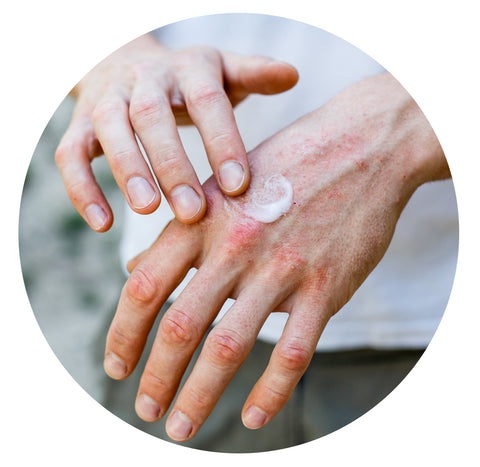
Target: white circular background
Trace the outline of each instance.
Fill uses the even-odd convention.
[[[479,194],[480,151],[477,144],[480,120],[478,116],[480,75],[478,64],[480,39],[475,1],[459,0],[455,2],[407,0],[400,2],[340,0],[321,2],[302,0],[287,2],[180,0],[173,2],[89,0],[78,2],[28,0],[3,6],[1,17],[2,70],[0,74],[2,95],[2,220],[1,321],[2,401],[1,424],[3,433],[0,463],[11,466],[29,465],[72,466],[187,464],[230,465],[313,462],[324,465],[386,466],[407,465],[470,465],[480,462],[475,429],[480,416],[478,370],[480,314],[477,291],[479,254],[477,218]],[[46,124],[70,88],[101,59],[125,43],[154,28],[192,16],[229,12],[269,13],[309,23],[333,33],[354,44],[386,67],[418,102],[436,132],[448,158],[455,184],[460,216],[460,246],[458,267],[450,302],[438,330],[427,351],[410,375],[392,394],[359,420],[328,436],[302,446],[263,454],[214,454],[182,448],[150,436],[126,424],[99,405],[79,387],[56,358],[37,325],[24,288],[18,252],[18,216],[24,178],[34,149]]]

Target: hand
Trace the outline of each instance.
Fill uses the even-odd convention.
[[[137,413],[145,421],[155,421],[164,415],[177,392],[181,378],[194,351],[227,298],[231,297],[237,300],[209,334],[192,372],[179,393],[166,425],[169,437],[180,442],[194,436],[213,409],[219,397],[251,349],[262,325],[270,313],[280,311],[289,313],[288,321],[266,369],[246,400],[242,414],[243,423],[250,428],[258,428],[269,422],[287,401],[308,365],[322,331],[330,318],[347,302],[385,253],[402,209],[416,188],[424,182],[447,177],[449,173],[442,151],[427,121],[408,94],[387,74],[351,86],[320,109],[302,118],[249,153],[252,178],[250,186],[244,195],[236,198],[225,197],[211,178],[205,185],[209,209],[204,219],[195,225],[185,226],[175,220],[169,224],[151,248],[130,262],[131,274],[123,289],[118,308],[107,337],[105,369],[115,379],[126,378],[138,362],[158,310],[192,266],[198,272],[162,318],[154,344],[142,376],[136,402]],[[277,173],[289,181],[293,189],[292,205],[286,213],[271,223],[259,222],[265,210],[257,204],[279,197],[288,201],[288,190],[270,188],[264,192],[266,180]]]
[[[297,82],[298,74],[291,65],[260,56],[241,56],[204,47],[175,51],[164,48],[152,36],[143,36],[115,52],[86,75],[72,92],[77,101],[71,122],[56,152],[56,161],[72,203],[93,229],[99,231],[109,230],[113,220],[112,211],[93,175],[90,164],[93,159],[104,152],[117,182],[131,208],[138,213],[152,213],[160,204],[160,194],[148,166],[141,153],[135,137],[137,135],[145,150],[159,185],[177,218],[186,223],[196,222],[206,213],[206,202],[204,193],[180,141],[176,125],[194,123],[201,134],[212,169],[219,185],[225,194],[233,196],[243,193],[248,185],[250,177],[246,153],[235,122],[232,108],[251,93],[274,94],[290,89]]]

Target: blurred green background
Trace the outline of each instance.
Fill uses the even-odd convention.
[[[21,205],[19,228],[19,240],[21,261],[26,289],[35,316],[49,344],[61,362],[78,383],[97,400],[102,396],[97,393],[100,380],[104,381],[102,348],[108,323],[113,314],[125,278],[120,267],[118,248],[122,220],[123,200],[104,157],[94,160],[93,167],[96,177],[112,207],[115,217],[114,225],[110,231],[102,234],[93,232],[71,205],[54,161],[55,150],[69,122],[74,100],[66,97],[45,128],[34,153],[26,176]]]

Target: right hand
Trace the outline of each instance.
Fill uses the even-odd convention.
[[[194,223],[204,216],[207,205],[204,192],[179,138],[177,124],[195,124],[200,132],[214,175],[220,188],[226,195],[235,196],[244,192],[248,186],[250,177],[246,152],[237,128],[232,108],[251,93],[272,94],[283,92],[295,85],[299,77],[294,66],[261,56],[242,56],[205,47],[196,47],[177,51],[164,48],[151,35],[141,37],[118,50],[90,71],[71,92],[77,99],[71,122],[56,151],[55,159],[72,203],[94,231],[107,231],[113,223],[112,211],[94,177],[90,164],[94,158],[104,153],[117,183],[132,209],[141,214],[151,213],[158,207],[161,197],[151,172],[140,151],[135,136],[141,141],[159,185],[177,218],[184,223]]]

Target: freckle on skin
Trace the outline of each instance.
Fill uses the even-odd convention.
[[[356,166],[357,166],[359,170],[363,171],[367,169],[367,164],[365,160],[357,160],[356,162],[355,160]]]
[[[293,271],[306,263],[307,261],[305,257],[298,253],[298,248],[293,248],[290,246],[285,246],[287,247],[280,248],[278,252],[276,253],[275,258],[278,263],[284,265],[288,265],[289,269]]]

